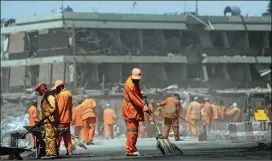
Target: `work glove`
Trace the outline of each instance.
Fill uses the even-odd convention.
[[[152,113],[152,112],[149,108],[148,106],[145,106],[143,111],[149,114],[150,116]]]
[[[147,96],[143,94],[142,93],[143,99],[147,99]]]
[[[152,112],[149,108],[147,111],[144,111],[150,115],[152,114]]]

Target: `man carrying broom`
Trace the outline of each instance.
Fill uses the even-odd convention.
[[[143,96],[141,92],[141,90],[139,86],[139,82],[141,78],[141,73],[140,69],[136,68],[135,67],[132,71],[132,75],[128,78],[124,86],[124,97],[122,103],[122,107],[121,111],[126,123],[127,131],[126,149],[126,155],[129,156],[137,156],[141,154],[137,151],[136,145],[137,141],[138,133],[139,122],[145,121],[144,120],[144,112],[146,112],[150,114],[152,113],[150,109],[146,106],[142,100]]]

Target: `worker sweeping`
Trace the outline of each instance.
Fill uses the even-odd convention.
[[[186,112],[186,121],[188,122],[187,125],[187,130],[190,131],[193,136],[197,136],[195,135],[199,134],[199,130],[201,118],[201,105],[198,101],[198,97],[194,97],[193,101],[189,104]],[[192,126],[193,125],[195,126]]]
[[[48,117],[48,119],[46,119],[43,121],[45,132],[45,139],[46,145],[45,150],[46,148],[46,155],[41,159],[53,159],[57,158],[57,151],[56,138],[57,140],[56,128],[59,124],[60,121],[58,120],[60,119],[59,112],[57,105],[57,102],[55,96],[49,91],[44,83],[38,83],[35,88],[38,93],[42,96],[41,103],[42,114],[42,118]]]
[[[154,121],[153,123],[152,118],[148,113],[144,113],[145,122],[144,120],[145,126],[144,135],[147,137],[152,137],[154,132],[156,131],[154,130],[156,130],[154,126]],[[152,104],[154,103],[154,100],[150,100],[149,108],[153,114],[154,109]]]
[[[35,126],[36,123],[40,121],[39,116],[39,112],[37,106],[37,102],[36,100],[32,100],[32,103],[28,110],[29,120],[29,126]],[[31,138],[31,143],[34,147],[35,149],[35,140],[36,140],[34,135],[32,135]]]
[[[121,111],[126,123],[127,131],[127,137],[125,149],[126,149],[126,155],[129,156],[137,156],[141,154],[137,151],[137,150],[136,146],[138,133],[139,123],[140,122],[144,121],[144,112],[150,113],[151,115],[151,110],[146,106],[142,100],[143,97],[139,84],[142,74],[140,70],[141,69],[135,68],[132,71],[132,75],[128,78],[124,86],[124,97],[122,103],[122,107]]]
[[[70,132],[70,127],[72,120],[72,96],[70,92],[64,87],[64,82],[60,80],[58,80],[55,82],[55,86],[53,88],[56,92],[56,96],[59,110],[60,118],[60,123],[59,127],[62,128],[68,128]],[[58,151],[60,148],[60,146],[62,138],[63,138],[65,147],[66,149],[66,155],[71,155],[72,153],[72,140],[71,133],[69,132],[67,132],[65,133],[57,139],[57,141]]]
[[[75,129],[75,136],[78,138],[82,138],[82,133],[83,121],[81,117],[81,109],[80,105],[81,105],[84,99],[82,96],[80,99],[79,97],[78,104],[79,105],[75,106],[75,107],[72,114],[72,125],[74,125]]]
[[[176,141],[178,141],[180,140],[179,129],[179,115],[181,106],[180,102],[181,98],[180,98],[179,94],[175,93],[171,96],[167,98],[163,101],[157,104],[158,106],[162,106],[163,108],[162,114],[164,119],[164,136],[167,137],[168,137],[172,126],[173,129],[174,135]]]
[[[104,126],[104,135],[107,140],[112,139],[114,139],[114,126],[116,119],[116,115],[114,110],[109,103],[108,105],[107,103],[106,107],[103,112]]]
[[[89,96],[85,96],[85,99],[80,106],[81,108],[81,117],[83,121],[83,133],[84,137],[83,140],[86,144],[87,145],[94,145],[93,141],[94,139],[96,124],[96,103],[93,99],[88,97]]]

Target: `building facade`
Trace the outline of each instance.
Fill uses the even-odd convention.
[[[195,16],[191,14],[183,15],[162,15],[116,14],[65,12],[61,13],[54,13],[44,16],[34,16],[27,19],[9,23],[1,28],[1,82],[2,92],[11,92],[33,87],[39,80],[52,85],[56,79],[61,79],[75,88],[101,88],[100,84],[104,82],[110,86],[125,81],[134,66],[143,69],[143,83],[148,88],[164,87],[173,84],[177,84],[181,87],[210,87],[218,89],[235,87],[240,88],[258,86],[263,87],[267,86],[258,73],[268,68],[271,63],[271,36],[271,16],[256,17],[234,16]]]

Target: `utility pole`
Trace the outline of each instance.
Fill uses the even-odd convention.
[[[75,36],[75,28],[73,23],[72,32],[72,39],[73,45],[72,43],[73,47],[73,50],[74,64],[73,63],[74,67],[73,80],[73,90],[75,91],[77,87],[77,71],[76,73],[77,69],[76,64],[77,66],[76,59],[76,51]]]
[[[196,10],[195,11],[197,16],[198,14],[198,0],[196,0]]]

